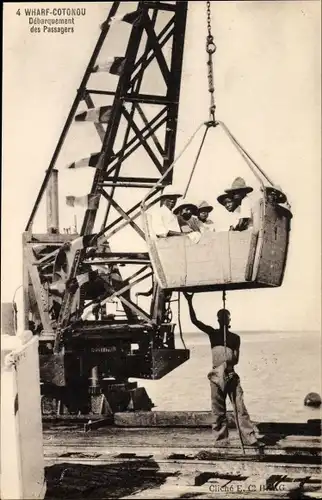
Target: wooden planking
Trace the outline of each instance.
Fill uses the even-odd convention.
[[[225,449],[212,449],[206,452],[197,448],[184,450],[175,448],[169,449],[144,448],[132,447],[98,446],[94,447],[69,445],[63,446],[54,446],[48,443],[45,447],[45,457],[65,457],[91,456],[94,454],[98,454],[102,457],[117,459],[129,458],[135,460],[139,458],[149,458],[150,455],[159,460],[173,460],[174,462],[178,460],[198,460],[202,461],[221,460],[229,457],[230,460],[241,460],[246,458],[248,460],[260,460],[264,462],[273,461],[281,463],[281,461],[293,463],[306,462],[315,465],[319,465],[320,461],[309,455],[300,454],[291,456],[292,460],[288,460],[289,455],[277,450],[271,449],[266,451],[262,454],[253,449],[246,449],[244,456],[239,448]]]
[[[243,486],[243,491],[251,493],[264,491],[267,487],[267,480],[270,476],[270,474],[266,473],[262,474],[253,474],[251,475],[244,481]]]
[[[297,436],[291,435],[281,439],[277,443],[279,447],[281,447],[285,449],[289,448],[293,449],[294,448],[302,448],[300,449],[308,448],[320,448],[321,450],[321,437],[320,437]]]
[[[301,442],[305,442],[308,440],[308,436],[306,435],[295,435],[291,434],[289,435],[284,437],[283,440],[283,441],[288,442],[293,442],[295,441],[301,443]],[[310,441],[316,443],[320,444],[321,442],[321,436],[310,436]]]
[[[95,463],[96,465],[111,464],[138,464],[150,469],[155,469],[165,473],[174,473],[179,470],[189,474],[196,474],[207,473],[210,477],[216,474],[227,474],[228,470],[230,474],[241,475],[262,475],[267,473],[272,474],[283,472],[283,474],[298,474],[310,476],[321,473],[321,469],[320,465],[312,464],[294,463],[276,462],[273,459],[268,461],[247,459],[240,457],[236,459],[233,457],[223,457],[217,460],[197,460],[192,457],[185,459],[170,460],[160,454],[148,453],[152,450],[146,450],[135,458],[127,458],[118,456],[117,450],[110,450],[110,453],[86,452],[71,453],[68,457],[66,453],[48,452],[45,447],[45,456],[46,464],[86,464],[91,465]]]
[[[194,449],[194,448],[203,449],[208,452],[215,449],[215,443],[212,438],[212,432],[211,428],[157,428],[153,427],[149,428],[124,428],[109,426],[87,433],[76,431],[67,431],[58,427],[53,429],[44,429],[44,443],[50,441],[50,444],[76,446],[120,447],[137,448],[142,450],[142,444],[144,447],[157,448],[164,448],[181,450],[181,453],[187,453],[187,448]],[[321,455],[321,441],[315,437],[307,436],[305,440],[296,441],[292,440],[279,440],[280,436],[275,436],[271,445],[267,445],[264,450],[264,454],[272,454],[289,455],[294,454]],[[240,453],[241,447],[236,430],[230,430],[230,446],[225,448],[220,448],[216,449],[216,454]],[[246,447],[246,451],[251,450],[255,449]]]
[[[163,484],[156,488],[139,492],[122,498],[195,498],[236,498],[240,499],[271,498],[290,498],[290,494],[295,498],[301,498],[304,492],[303,498],[321,498],[320,492],[305,493],[305,484],[303,487],[299,486],[293,489],[293,495],[288,485],[292,483],[292,478],[287,482],[280,482],[270,489],[266,486],[268,476],[261,479],[251,476],[246,481],[238,480],[217,479],[204,485],[192,486],[188,484],[177,484],[170,478]]]
[[[121,427],[210,427],[212,422],[212,415],[210,411],[153,411],[149,412],[135,412],[131,413],[127,412],[117,413],[114,414],[114,425]],[[230,427],[235,427],[233,412],[227,412],[228,423]]]
[[[242,455],[236,430],[230,430],[231,447],[227,448],[214,448],[211,438],[211,428],[205,426],[194,429],[194,425],[181,428],[176,411],[169,419],[178,423],[171,428],[165,424],[170,420],[165,416],[157,412],[154,423],[163,425],[149,428],[135,427],[110,426],[87,433],[77,431],[71,433],[68,426],[59,426],[44,431],[44,440],[45,462],[48,470],[58,467],[68,470],[79,467],[87,467],[94,471],[96,466],[111,471],[109,481],[113,483],[125,474],[123,483],[127,483],[133,469],[141,484],[130,491],[118,494],[116,498],[178,498],[187,497],[198,498],[239,498],[243,499],[268,498],[301,498],[300,492],[305,492],[305,498],[321,498],[321,439],[315,434],[319,421],[308,424],[258,424],[262,431],[264,426],[273,431],[269,435],[274,446],[267,446],[261,456],[256,449],[246,448],[246,456]],[[64,498],[64,493],[93,498],[104,498],[115,497],[115,490],[111,490],[109,485],[97,485],[89,472],[87,485],[79,483],[74,489],[71,479],[53,498]],[[192,412],[185,417],[185,422],[195,423],[199,416]],[[304,434],[286,436],[282,433],[275,433],[277,429],[300,432]],[[200,412],[202,420],[207,418],[207,412]],[[151,481],[152,485],[147,487],[146,480]],[[216,491],[226,486],[225,492]],[[313,428],[313,436],[307,435]]]
[[[322,490],[320,487],[318,490],[312,491],[305,491],[305,498],[316,498],[321,499],[322,497]]]
[[[267,457],[241,456],[228,456],[222,455],[208,460],[199,448],[151,447],[143,446],[135,447],[131,446],[117,447],[109,446],[108,439],[99,446],[93,443],[89,432],[87,444],[69,446],[63,435],[60,440],[65,441],[65,446],[50,445],[49,438],[45,446],[45,462],[48,472],[58,467],[61,476],[63,471],[73,471],[69,480],[58,481],[59,490],[55,490],[55,484],[47,498],[63,498],[66,493],[88,498],[133,498],[181,498],[185,496],[195,498],[244,498],[289,498],[289,495],[298,495],[300,491],[305,491],[305,496],[312,493],[312,499],[318,490],[321,490],[321,464],[286,463],[287,456],[273,455]],[[121,494],[116,493],[115,482],[120,481],[121,474],[124,484],[136,477],[140,484]],[[97,471],[100,466],[103,471],[109,471],[108,480],[102,481]],[[77,471],[79,467],[88,467],[86,474]],[[147,481],[153,485],[147,487]],[[207,450],[212,453],[213,449]]]
[[[109,493],[114,493],[109,497],[126,498],[132,499],[135,498],[190,498],[259,498],[289,498],[290,494],[290,489],[284,486],[293,482],[291,477],[283,475],[276,476],[271,476],[268,474],[263,477],[251,476],[247,478],[234,476],[229,474],[214,477],[206,483],[200,484],[195,484],[191,481],[192,477],[180,473],[176,476],[160,476],[161,481],[157,481],[158,473],[154,476],[146,470],[138,469],[135,474],[143,479],[141,486],[134,488],[132,492],[124,495],[119,495],[115,489],[109,488],[103,473],[101,478],[98,472],[91,472],[85,471],[85,479],[90,482],[88,492],[86,492],[86,486],[77,477],[77,472],[69,473],[70,477],[76,484],[75,492],[85,493],[86,498],[108,498]],[[301,498],[304,491],[305,493],[305,484],[292,493],[294,498]],[[67,487],[70,492],[71,481],[66,481],[63,477],[62,484],[62,488]],[[116,475],[118,469],[110,470],[110,476]],[[317,490],[316,491],[311,494],[319,499]],[[114,477],[111,477],[111,484],[115,483]],[[100,487],[100,482],[104,485],[105,481],[105,488]],[[146,487],[148,481],[153,484]],[[283,478],[284,482],[279,481]]]
[[[86,498],[110,498],[115,495],[119,498],[180,498],[184,491],[194,497],[199,494],[205,494],[212,493],[213,497],[218,497],[218,493],[231,498],[257,498],[259,495],[270,498],[288,497],[290,492],[289,483],[294,485],[296,481],[300,484],[297,489],[297,493],[306,491],[306,477],[299,478],[291,474],[286,474],[284,469],[274,473],[267,471],[261,474],[254,475],[236,474],[226,467],[226,471],[213,474],[206,482],[198,481],[199,473],[183,469],[165,472],[156,463],[154,468],[149,468],[145,465],[117,463],[101,467],[96,463],[89,466],[63,464],[54,470],[47,467],[47,484],[53,493],[52,483],[60,488],[60,493],[72,492],[80,494],[85,494]],[[122,481],[126,480],[130,483],[134,480],[131,493],[123,496],[117,493],[116,489],[122,489]],[[315,486],[315,493],[321,486],[321,479],[319,485]],[[114,494],[109,496],[109,492]]]
[[[114,425],[121,427],[210,427],[212,422],[212,415],[211,411],[152,411],[150,412],[123,412],[114,414]],[[260,433],[274,433],[300,435],[310,435],[321,436],[321,419],[316,419],[301,423],[296,422],[292,423],[288,422],[254,422]],[[231,428],[235,428],[234,416],[232,411],[227,411],[228,424]]]

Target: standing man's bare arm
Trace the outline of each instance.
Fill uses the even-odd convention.
[[[188,304],[191,322],[199,329],[208,335],[213,332],[213,328],[210,326],[205,324],[197,319],[192,303],[193,294],[188,294],[187,292],[183,292]]]

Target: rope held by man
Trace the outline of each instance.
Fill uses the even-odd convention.
[[[232,402],[233,410],[236,426],[239,436],[241,446],[243,454],[245,454],[245,450],[241,431],[239,421],[237,409],[236,404],[236,385],[233,383],[236,382],[231,377],[228,383],[233,384],[234,384],[232,390],[231,389],[232,398]],[[225,359],[226,369],[227,367],[227,333],[226,310],[226,292],[224,289],[222,298],[223,302],[224,318],[225,318],[224,323],[224,345]]]

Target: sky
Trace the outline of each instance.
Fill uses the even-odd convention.
[[[320,330],[321,304],[321,46],[321,6],[319,1],[291,1],[260,1],[212,2],[212,27],[217,50],[214,56],[216,109],[217,119],[222,120],[272,180],[284,189],[292,206],[293,215],[290,246],[286,272],[282,287],[270,290],[236,291],[227,294],[227,307],[232,311],[232,326],[237,330]],[[11,301],[15,291],[22,283],[22,260],[21,237],[54,149],[99,34],[99,26],[108,14],[110,2],[76,4],[86,9],[86,15],[75,19],[74,33],[60,34],[31,33],[29,20],[22,10],[20,17],[16,13],[21,4],[10,3],[4,4],[3,83],[3,106],[2,257],[1,302]],[[205,2],[189,1],[178,125],[177,152],[181,150],[201,122],[208,118],[208,102],[205,46],[206,26]],[[256,189],[255,181],[218,128],[210,131],[189,190],[189,197],[215,202],[216,197],[240,174]],[[63,150],[58,164],[61,200],[68,194],[81,195],[88,193],[93,172],[84,172],[75,179],[72,173],[64,170],[66,164],[96,151],[99,144],[95,132],[75,127],[73,136]],[[214,323],[217,308],[221,308],[221,294],[212,292],[195,296],[194,303],[197,314],[203,322]],[[180,188],[185,188],[200,139],[200,133],[175,168],[174,181]],[[117,25],[111,33],[113,40],[106,50],[116,55],[124,54],[126,36],[131,28],[127,25]],[[130,231],[116,239],[115,249],[134,251],[141,248]],[[72,224],[74,214],[60,202],[61,228]],[[193,329],[183,300],[182,309],[182,327],[187,330]],[[42,205],[35,229],[45,228],[45,211]],[[146,174],[151,167],[146,158],[138,157],[137,164]],[[151,73],[151,85],[156,92],[161,84],[157,74]],[[75,7],[75,3],[54,3],[60,7]],[[133,204],[137,199],[127,200],[123,190],[123,202]],[[37,2],[37,7],[53,7],[45,2]],[[21,301],[21,289],[17,294],[18,308]],[[130,11],[132,2],[127,2],[125,11]],[[24,8],[36,6],[25,2]],[[134,245],[128,248],[129,237]],[[143,195],[141,190],[132,197]]]

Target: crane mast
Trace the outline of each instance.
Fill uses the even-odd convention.
[[[151,409],[152,403],[145,391],[128,378],[160,378],[189,359],[189,350],[175,347],[175,325],[172,321],[171,303],[174,296],[161,290],[154,277],[148,252],[133,252],[131,241],[127,239],[125,251],[113,251],[113,238],[129,227],[144,243],[145,235],[139,221],[141,199],[161,178],[174,161],[188,2],[184,1],[169,2],[137,1],[136,10],[128,12],[127,2],[113,2],[79,87],[50,162],[23,235],[24,289],[24,326],[39,335],[40,370],[44,413],[77,413],[96,414],[133,409]],[[61,232],[59,226],[58,199],[58,177],[61,166],[60,154],[66,138],[72,136],[76,127],[94,127],[100,142],[100,151],[89,151],[86,159],[75,158],[69,165],[76,181],[83,165],[93,170],[92,184],[83,197],[66,197],[67,204],[83,203],[85,210],[79,234]],[[118,23],[125,23],[128,29],[125,54],[110,54],[107,61],[99,61],[105,50],[111,50]],[[45,193],[47,193],[47,231],[33,234],[33,223]],[[146,287],[147,282],[150,290],[142,293],[150,300],[149,307],[142,307],[130,296],[135,286]],[[172,170],[149,196],[148,202],[151,206],[158,202],[161,189],[172,182]],[[122,307],[121,314],[106,314],[106,304],[118,299]],[[127,206],[122,206],[118,193],[125,190]],[[145,161],[135,160],[137,152],[145,154]],[[105,72],[109,77],[97,77]]]

